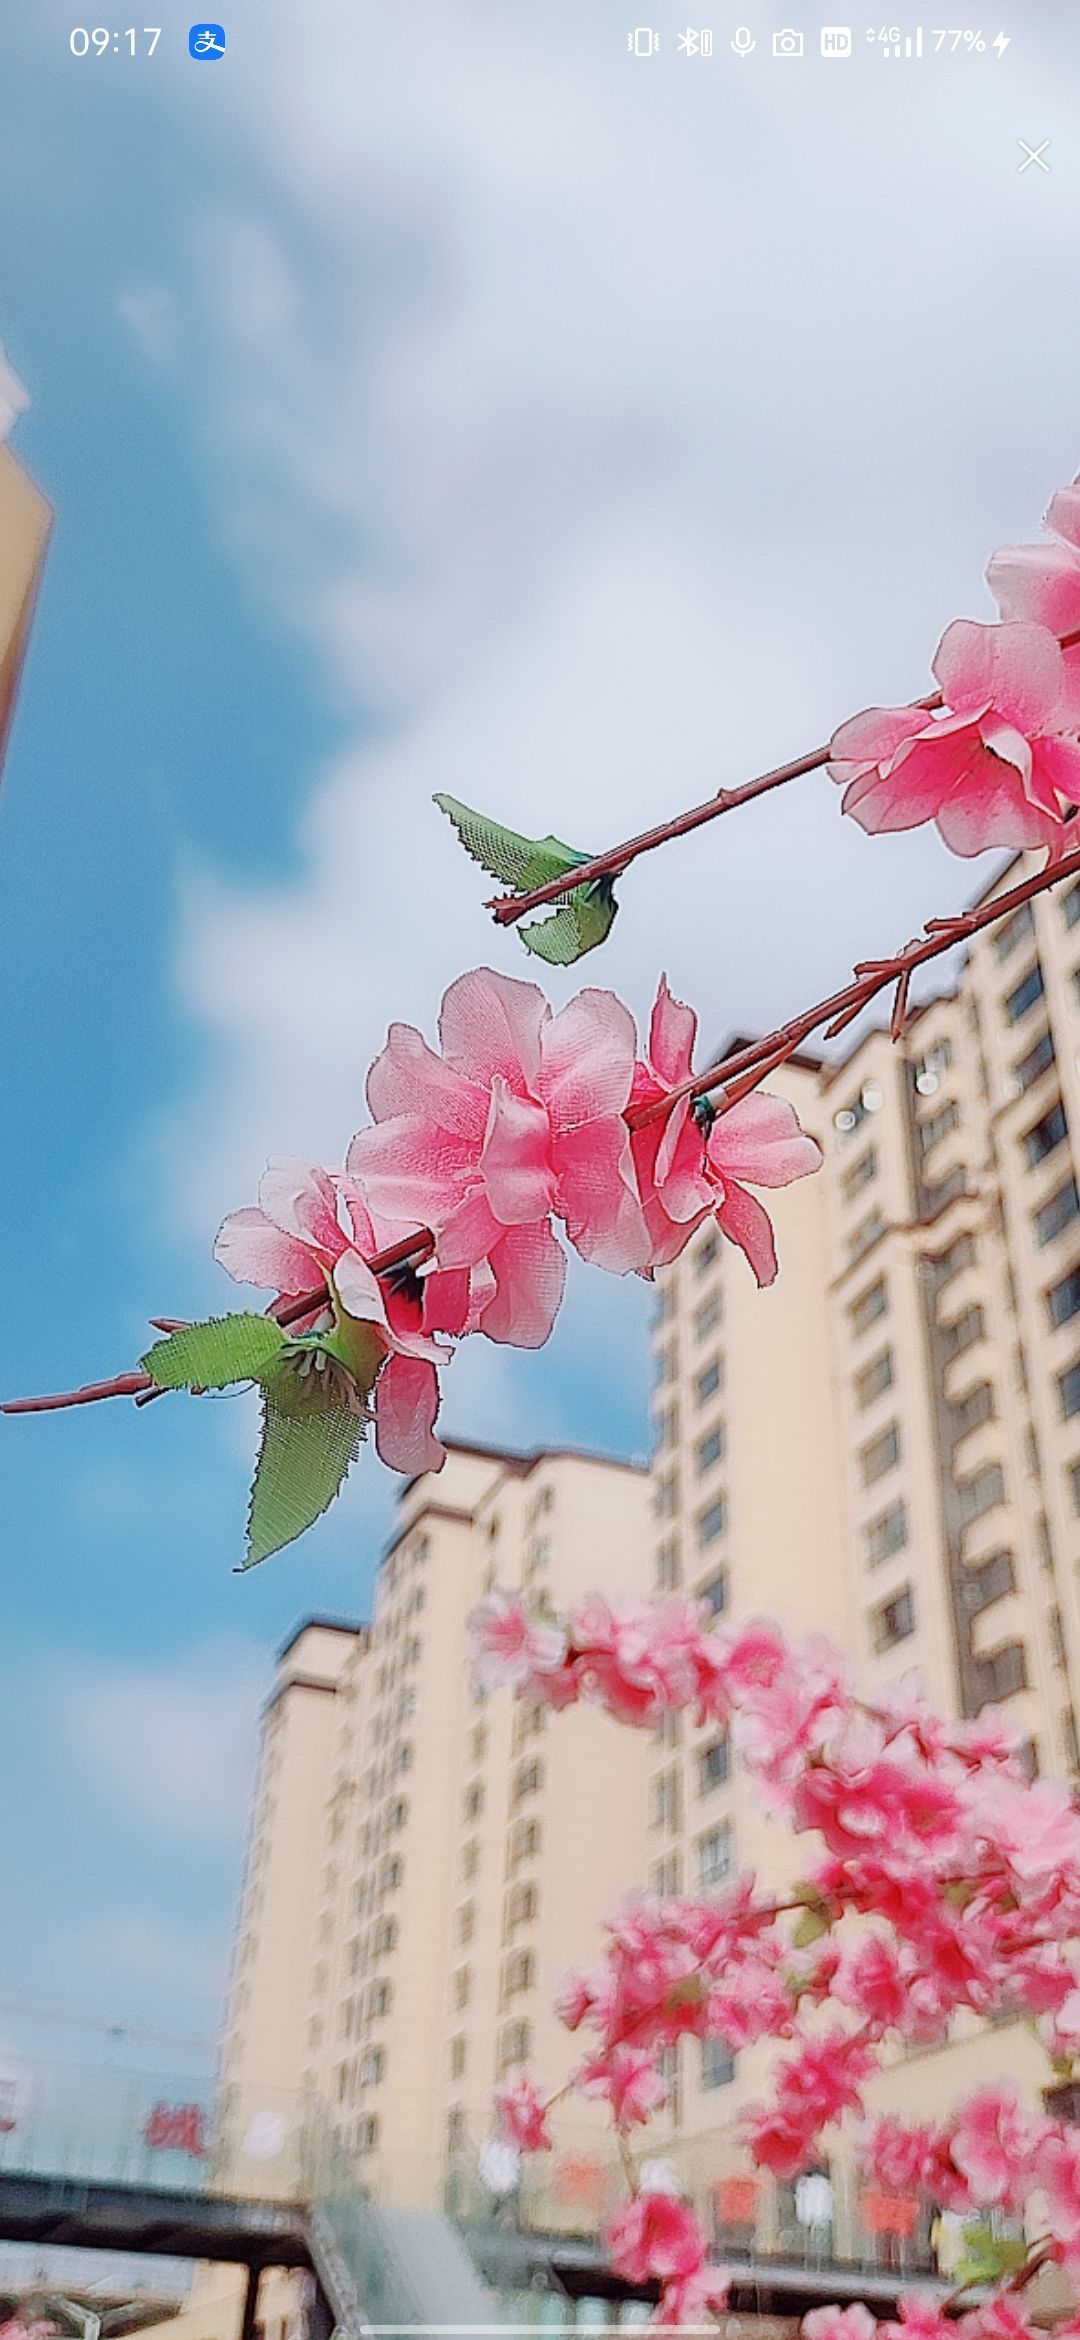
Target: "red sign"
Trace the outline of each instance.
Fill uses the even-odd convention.
[[[860,2198],[860,2209],[863,2222],[869,2233],[880,2236],[891,2236],[901,2240],[910,2240],[914,2234],[918,2212],[917,2202],[909,2197],[899,2197],[874,2189],[866,2189]]]
[[[151,2111],[143,2131],[143,2140],[150,2150],[175,2150],[199,2158],[205,2158],[208,2150],[204,2132],[205,2115],[202,2107],[194,2103],[172,2107],[159,2102]]]
[[[756,2223],[759,2189],[758,2182],[752,2177],[743,2175],[724,2178],[715,2183],[713,2194],[717,2220],[721,2226],[752,2225]]]

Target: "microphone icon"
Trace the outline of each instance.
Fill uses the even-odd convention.
[[[748,26],[738,28],[731,42],[731,47],[736,54],[743,57],[747,56],[754,50],[756,43],[752,32]]]

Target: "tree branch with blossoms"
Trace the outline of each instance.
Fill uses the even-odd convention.
[[[948,1724],[902,1688],[868,1703],[856,1694],[845,1661],[820,1638],[792,1645],[767,1620],[725,1630],[691,1600],[613,1601],[598,1592],[560,1619],[528,1615],[517,1594],[493,1593],[470,1618],[477,1681],[558,1713],[584,1700],[631,1727],[654,1730],[673,1713],[728,1731],[758,1800],[793,1836],[811,1840],[805,1872],[785,1899],[761,1891],[749,1873],[697,1897],[632,1896],[609,1922],[600,1966],[564,1977],[556,2007],[569,2034],[586,2036],[587,2050],[553,2096],[519,2070],[496,2091],[497,2134],[522,2154],[551,2150],[553,2108],[567,2093],[606,2102],[622,2150],[666,2104],[665,2060],[683,2039],[721,2041],[732,2055],[767,2042],[776,2046],[766,2097],[743,2112],[742,2141],[751,2164],[789,2182],[819,2163],[832,2133],[859,2124],[858,2151],[866,2175],[891,2192],[971,2219],[967,2264],[955,2293],[935,2305],[904,2297],[888,2340],[943,2340],[958,2327],[965,2340],[1031,2340],[1032,2326],[1017,2296],[1049,2264],[1080,2282],[1080,2132],[1030,2110],[1003,2084],[975,2091],[939,2121],[913,2125],[867,2114],[867,2089],[898,2049],[944,2046],[958,2015],[1028,2020],[1043,2039],[1055,2077],[1071,2076],[1080,2058],[1080,1819],[1064,1786],[1028,1779],[1018,1759],[1019,1737],[999,1714]],[[610,2263],[627,2281],[661,2286],[657,2324],[677,2327],[723,2309],[727,2288],[694,2207],[677,2193],[635,2183],[605,2232]],[[803,2322],[807,2340],[869,2340],[876,2326],[865,2309],[821,2308]],[[989,2223],[996,2212],[1027,2218],[1037,2197],[1044,2213],[1030,2244],[998,2238]],[[989,2296],[957,2313],[974,2285]]]
[[[996,846],[1045,848],[1045,867],[971,912],[928,921],[922,935],[891,956],[861,963],[847,984],[717,1065],[693,1070],[697,1018],[661,981],[643,1046],[629,1010],[612,992],[586,988],[554,1014],[537,986],[482,969],[458,978],[441,1002],[438,1051],[414,1027],[394,1023],[366,1082],[370,1122],[353,1137],[342,1168],[278,1161],[264,1174],[257,1206],[232,1213],[219,1232],[215,1256],[233,1278],[273,1294],[265,1315],[241,1310],[194,1325],[164,1317],[139,1369],[48,1397],[9,1399],[5,1413],[53,1412],[127,1396],[143,1407],[170,1389],[202,1393],[253,1384],[261,1394],[262,1430],[249,1511],[246,1562],[262,1559],[305,1531],[336,1497],[370,1427],[382,1461],[409,1474],[441,1467],[439,1373],[470,1334],[531,1349],[549,1339],[562,1298],[569,1247],[608,1272],[653,1276],[712,1217],[764,1286],[779,1267],[764,1192],[816,1171],[822,1157],[789,1103],[761,1087],[814,1031],[830,1040],[890,989],[892,1036],[902,1033],[915,973],[1080,868],[1080,488],[1054,498],[1048,544],[999,553],[988,571],[1003,617],[996,627],[958,620],[947,629],[933,663],[940,690],[904,709],[871,710],[840,727],[830,744],[592,863],[553,837],[534,842],[486,823],[452,798],[439,799],[470,850],[515,888],[498,913],[505,924],[535,902],[555,903],[554,918],[523,933],[535,954],[565,964],[604,938],[615,912],[609,879],[637,853],[824,762],[844,787],[843,808],[869,830],[901,829],[932,819],[958,854]]]

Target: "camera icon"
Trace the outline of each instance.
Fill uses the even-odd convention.
[[[772,45],[774,56],[782,58],[801,57],[804,53],[804,37],[802,31],[791,28],[784,28],[774,33]]]

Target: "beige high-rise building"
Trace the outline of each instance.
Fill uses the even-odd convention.
[[[284,2094],[323,2107],[354,2156],[359,2178],[387,2203],[418,2205],[439,2200],[448,2166],[478,2148],[491,2130],[493,2087],[506,2069],[526,2061],[557,2085],[568,2071],[572,2047],[551,2009],[559,1969],[599,1950],[598,1926],[646,1865],[649,1742],[625,1738],[592,1708],[554,1720],[476,1690],[467,1664],[467,1613],[495,1585],[524,1587],[538,1606],[559,1609],[599,1584],[644,1594],[652,1569],[647,1468],[570,1452],[516,1453],[452,1443],[443,1472],[414,1479],[402,1493],[397,1530],[379,1568],[371,1631],[312,1621],[287,1644],[267,1718],[223,2051],[223,2102]]]
[[[47,502],[7,446],[0,444],[0,768],[4,759],[52,516]]]
[[[821,1627],[851,1652],[863,1681],[884,1686],[914,1671],[933,1702],[955,1715],[1001,1704],[1027,1740],[1031,1764],[1062,1775],[1077,1770],[1080,1633],[1080,883],[1022,909],[1006,926],[974,939],[953,991],[919,1010],[900,1045],[873,1030],[837,1065],[795,1059],[766,1085],[790,1097],[826,1156],[822,1174],[770,1198],[782,1268],[772,1290],[757,1294],[743,1259],[706,1228],[659,1281],[653,1326],[657,1589],[680,1586],[731,1618],[768,1614],[793,1633]],[[657,1887],[701,1887],[736,1868],[754,1867],[770,1885],[797,1874],[798,1850],[731,1775],[724,1737],[674,1723],[656,1754],[651,1792],[652,1878]],[[733,2130],[739,2107],[761,2090],[762,2059],[684,2047],[675,2081],[673,2136],[693,2162],[695,2141],[709,2137],[712,2167],[745,2172]],[[1026,2033],[973,2031],[941,2055],[909,2058],[880,2084],[880,2100],[927,2112],[991,2073],[1011,2072],[1036,2089],[1045,2063]],[[766,2235],[792,2240],[793,2203],[762,2187]],[[1014,863],[997,890],[1023,874]]]

